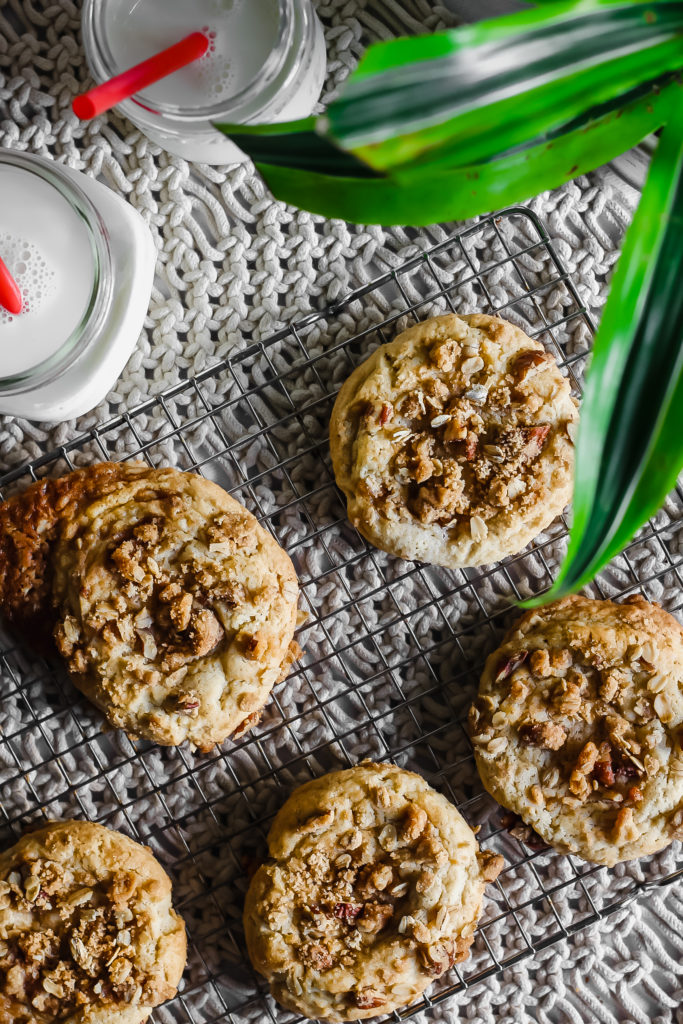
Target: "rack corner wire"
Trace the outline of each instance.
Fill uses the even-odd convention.
[[[394,558],[370,547],[350,525],[331,471],[326,429],[335,393],[354,365],[407,324],[439,312],[480,310],[500,313],[542,341],[556,357],[578,393],[594,327],[541,222],[521,206],[486,218],[349,295],[331,309],[315,311],[273,336],[0,478],[0,498],[36,478],[104,459],[138,458],[202,473],[221,484],[254,513],[288,551],[299,573],[306,619],[297,636],[304,653],[288,679],[277,688],[255,732],[204,755],[132,741],[119,732],[102,732],[99,714],[77,695],[62,672],[0,635],[0,784],[2,788],[2,839],[10,843],[28,826],[45,818],[82,817],[122,829],[151,847],[173,877],[176,905],[187,921],[191,949],[184,987],[175,1000],[154,1012],[156,1024],[203,1024],[295,1021],[272,1001],[245,958],[240,915],[249,866],[263,853],[269,820],[293,787],[316,775],[372,756],[415,769],[457,804],[486,847],[504,855],[506,867],[489,893],[470,958],[437,981],[421,1002],[391,1016],[398,1021],[433,1006],[604,917],[644,892],[683,876],[681,845],[610,871],[524,843],[524,833],[505,831],[499,810],[479,783],[463,721],[484,657],[516,614],[515,601],[549,586],[564,551],[568,523],[559,519],[523,553],[482,569],[453,572]],[[637,590],[679,613],[683,604],[683,490],[679,487],[662,510],[591,588],[595,596],[614,597]]]

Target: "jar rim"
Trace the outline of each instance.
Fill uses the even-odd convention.
[[[84,223],[91,245],[93,257],[93,283],[89,299],[77,324],[69,336],[51,356],[17,373],[0,377],[0,391],[4,394],[14,394],[35,389],[51,383],[66,373],[97,336],[111,304],[113,291],[110,248],[106,226],[95,206],[78,184],[56,163],[38,155],[0,149],[0,166],[6,164],[36,175],[58,191],[72,207]]]
[[[274,83],[284,66],[293,38],[296,0],[277,0],[279,15],[278,33],[274,44],[265,62],[247,84],[237,92],[219,102],[189,109],[178,105],[152,101],[142,93],[132,96],[127,101],[143,111],[190,124],[209,121],[227,121],[238,114],[245,104],[251,104]],[[90,70],[98,83],[105,81],[127,69],[117,64],[108,45],[102,16],[106,0],[84,0],[82,12],[83,41]]]

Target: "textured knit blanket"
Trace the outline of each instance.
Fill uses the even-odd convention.
[[[164,1024],[292,1020],[268,999],[244,959],[240,917],[248,860],[261,854],[269,818],[294,785],[320,772],[372,755],[413,767],[462,805],[471,823],[482,824],[481,840],[504,853],[509,866],[488,900],[471,960],[439,982],[433,994],[453,989],[451,997],[418,1014],[423,1021],[683,1023],[683,886],[652,887],[622,907],[634,884],[660,879],[682,868],[681,846],[610,872],[530,848],[505,832],[477,783],[461,724],[482,659],[511,618],[515,597],[547,584],[561,557],[566,531],[561,523],[547,532],[531,554],[486,572],[453,574],[423,569],[370,551],[344,522],[344,510],[331,479],[324,433],[331,395],[365,347],[382,339],[373,328],[386,321],[385,337],[408,321],[401,313],[412,302],[418,317],[447,308],[445,295],[418,305],[435,286],[423,264],[267,349],[212,375],[207,368],[319,310],[461,230],[473,228],[461,244],[444,248],[433,263],[457,308],[503,308],[529,329],[558,324],[541,336],[580,381],[590,337],[585,314],[598,320],[614,262],[637,195],[606,172],[579,179],[527,203],[547,232],[550,250],[525,216],[421,230],[357,226],[323,219],[275,202],[249,164],[226,168],[193,165],[164,153],[114,112],[83,125],[70,111],[70,100],[89,83],[80,37],[80,6],[70,0],[0,0],[0,146],[45,155],[99,178],[133,205],[150,225],[158,250],[157,276],[149,312],[136,350],[107,401],[79,421],[48,426],[0,417],[0,474],[19,467],[177,384],[180,391],[68,453],[73,464],[145,450],[148,459],[208,471],[262,517],[296,559],[310,621],[299,637],[306,654],[250,739],[207,756],[134,744],[119,734],[102,734],[99,716],[75,696],[63,676],[19,650],[3,656],[0,684],[0,782],[6,843],[40,817],[88,817],[147,841],[174,877],[177,904],[188,922],[192,944],[182,995],[153,1017]],[[439,29],[454,19],[444,6],[424,0],[317,0],[328,46],[328,99],[372,39]],[[606,572],[594,592],[609,596],[639,589],[682,617],[683,498],[679,492],[633,547]],[[573,290],[561,279],[551,253],[570,274]],[[507,263],[505,247],[526,254]],[[365,339],[343,347],[360,330]]]

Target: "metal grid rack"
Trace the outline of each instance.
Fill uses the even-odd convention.
[[[515,614],[515,600],[549,586],[566,541],[566,523],[560,519],[525,552],[485,569],[451,572],[390,557],[371,548],[350,525],[330,467],[326,427],[336,391],[353,366],[408,323],[448,309],[497,311],[546,343],[578,389],[594,325],[540,222],[527,209],[515,208],[487,219],[408,261],[325,310],[314,312],[270,338],[149,400],[0,479],[1,497],[34,479],[98,460],[141,457],[152,465],[171,464],[211,476],[251,509],[289,552],[299,573],[307,621],[297,637],[305,652],[288,680],[277,688],[259,727],[241,741],[199,756],[184,748],[161,748],[102,730],[100,716],[77,695],[58,666],[42,662],[0,634],[0,785],[2,789],[2,841],[9,844],[30,824],[46,818],[83,817],[123,830],[151,847],[174,879],[176,905],[187,921],[190,941],[189,963],[181,995],[154,1013],[156,1024],[244,1024],[248,1021],[293,1022],[299,1019],[277,1007],[246,961],[240,916],[249,862],[263,853],[269,820],[294,786],[319,773],[369,757],[391,760],[420,772],[457,804],[486,847],[504,854],[507,866],[488,896],[470,959],[440,979],[420,1003],[390,1017],[397,1021],[428,1008],[606,916],[646,890],[683,876],[681,846],[613,873],[521,842],[504,829],[499,810],[479,785],[463,723],[483,659]],[[683,589],[683,492],[679,491],[593,588],[606,598],[638,589],[675,611]]]

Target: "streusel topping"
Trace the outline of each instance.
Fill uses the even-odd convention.
[[[69,1016],[75,1008],[97,1001],[155,1005],[159,1000],[155,982],[138,969],[133,958],[138,925],[125,897],[136,881],[129,873],[116,874],[103,886],[91,873],[74,871],[50,861],[35,860],[19,865],[0,881],[0,906],[6,917],[31,918],[31,928],[12,935],[12,929],[0,944],[0,977],[5,995],[60,1020]]]
[[[192,516],[191,506],[178,495],[166,498],[167,517],[152,516],[116,533],[107,547],[101,568],[107,576],[103,599],[91,604],[83,622],[70,613],[58,621],[55,632],[56,644],[72,672],[85,672],[93,643],[126,658],[126,671],[141,683],[155,686],[164,674],[168,688],[167,706],[195,718],[199,707],[197,696],[183,687],[190,663],[220,650],[239,633],[246,654],[257,653],[258,638],[248,631],[240,631],[247,595],[244,585],[237,577],[230,555],[251,556],[257,548],[256,523],[245,516],[221,514],[196,523],[196,535],[178,526],[178,515]]]

